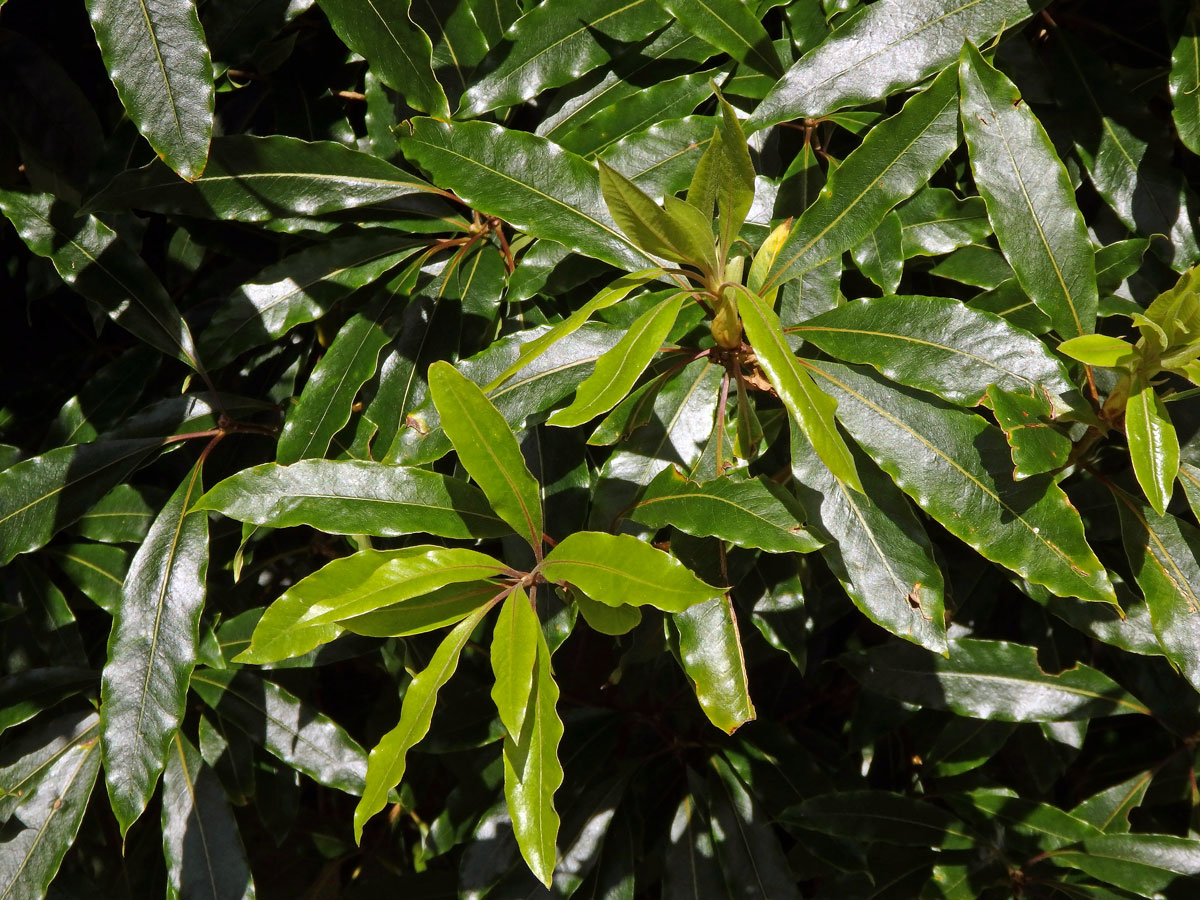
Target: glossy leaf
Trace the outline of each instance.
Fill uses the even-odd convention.
[[[1045,420],[1045,405],[1040,397],[1019,393],[1010,393],[993,385],[988,388],[987,400],[1011,448],[1014,466],[1014,478],[1018,480],[1042,473],[1057,470],[1067,464],[1073,446],[1069,437]]]
[[[1187,16],[1182,32],[1172,49],[1172,62],[1170,74],[1170,91],[1173,104],[1172,115],[1181,141],[1194,153],[1200,153],[1200,41],[1198,37],[1197,18],[1195,11],[1191,11]]]
[[[434,75],[432,64],[432,46],[429,36],[412,21],[407,0],[318,0],[335,32],[349,47],[368,61],[372,72],[390,87],[401,93],[413,108],[439,118],[448,119],[450,112],[445,93]]]
[[[132,553],[123,547],[81,542],[54,547],[50,552],[58,567],[75,585],[85,595],[99,607],[112,615],[116,614],[121,604],[124,581],[131,562]]]
[[[540,570],[548,581],[575,584],[591,598],[610,606],[653,606],[668,612],[680,612],[695,604],[721,597],[724,592],[703,582],[677,560],[649,544],[631,536],[581,531],[567,536],[547,554]]]
[[[211,59],[194,3],[190,0],[169,4],[154,4],[129,0],[87,0],[86,4],[104,63],[127,113],[163,162],[189,182],[199,177],[205,169],[213,125],[214,91]]]
[[[802,214],[777,256],[764,289],[798,277],[836,258],[871,234],[894,206],[924,185],[958,145],[957,89],[953,75],[948,69],[926,89],[909,100],[901,111],[872,130],[857,149],[838,167],[816,201]]]
[[[680,657],[689,680],[693,683],[699,703],[712,724],[729,734],[757,716],[749,692],[748,679],[736,614],[727,594],[673,614],[671,620],[678,632]]]
[[[626,634],[638,625],[642,619],[641,608],[626,605],[611,607],[593,600],[577,588],[571,590],[571,595],[576,602],[580,614],[592,629],[601,633],[614,636]]]
[[[1018,89],[968,44],[964,49],[959,69],[962,91],[962,119],[976,185],[984,199],[997,238],[1023,289],[1040,309],[1048,315],[1060,337],[1069,338],[1094,332],[1098,298],[1094,254],[1068,175],[1041,123],[1021,101]]]
[[[141,492],[127,484],[118,484],[87,511],[74,525],[73,532],[91,540],[113,543],[133,542],[138,544],[144,539],[156,512]]]
[[[965,639],[950,640],[948,659],[906,644],[892,643],[842,657],[841,661],[866,688],[897,699],[974,718],[1021,722],[1073,721],[1108,715],[1146,713],[1147,709],[1101,671],[1079,664],[1056,675],[1047,674],[1038,664],[1035,648],[1006,642]]]
[[[885,791],[863,790],[819,795],[807,800],[785,815],[808,828],[825,833],[858,839],[921,847],[934,846],[946,850],[971,848],[975,842],[966,825],[934,803]]]
[[[1070,396],[1077,392],[1063,365],[1045,347],[1043,343],[992,314],[971,309],[960,302],[946,298],[906,296],[889,296],[846,303],[788,330],[832,355],[850,362],[871,364],[891,380],[934,393],[953,403],[968,406],[981,404],[990,386],[1034,397],[1049,414],[1058,415],[1071,408]]]
[[[669,12],[686,28],[716,48],[759,71],[777,78],[784,73],[770,38],[760,22],[740,0],[659,0],[661,6]]]
[[[1152,385],[1139,374],[1134,376],[1125,412],[1125,430],[1134,471],[1140,486],[1157,514],[1163,516],[1170,501],[1179,467],[1179,440],[1165,404]]]
[[[296,584],[269,606],[256,626],[250,646],[234,660],[240,663],[266,663],[301,655],[335,638],[342,630],[337,621],[360,615],[431,592],[448,584],[475,581],[507,572],[507,567],[483,554],[463,548],[416,546],[392,551],[366,550],[334,561]]]
[[[365,788],[354,814],[354,834],[356,841],[361,841],[363,825],[376,813],[383,809],[389,792],[404,779],[407,751],[423,738],[428,731],[439,692],[457,668],[460,655],[472,633],[490,606],[483,606],[453,629],[440,645],[425,669],[414,678],[405,692],[399,724],[385,735],[369,754]]]
[[[980,43],[1019,23],[1045,4],[1039,0],[1005,0],[983,3],[961,0],[951,3],[940,0],[885,0],[846,22],[790,68],[757,109],[749,124],[755,130],[786,120],[824,115],[842,107],[865,105],[914,84],[954,63],[965,40]]]
[[[599,358],[591,375],[576,389],[575,398],[569,406],[557,411],[547,420],[550,425],[569,427],[585,423],[610,410],[625,397],[657,353],[674,325],[687,295],[679,292],[665,301],[651,308],[630,325],[625,335],[614,347]]]
[[[949,253],[962,246],[980,243],[991,233],[991,225],[988,219],[984,202],[976,196],[961,200],[951,191],[941,188],[926,188],[898,207],[896,213],[901,225],[903,254],[904,258],[918,255],[933,256]]]
[[[521,734],[532,687],[537,674],[537,660],[541,625],[525,591],[519,588],[509,593],[500,609],[493,632],[490,657],[495,680],[491,695],[508,736],[514,740]]]
[[[1139,773],[1131,778],[1091,796],[1070,811],[1073,816],[1088,822],[1105,833],[1128,833],[1130,829],[1129,812],[1141,804],[1151,780],[1151,773]]]
[[[503,417],[479,387],[447,363],[439,362],[430,367],[429,379],[431,393],[442,420],[442,427],[453,444],[463,466],[482,489],[496,513],[537,550],[541,548],[543,533],[543,517],[539,485],[527,467],[519,446]]]
[[[715,536],[743,547],[754,547],[777,553],[812,552],[822,543],[804,530],[801,514],[791,497],[776,484],[762,477],[743,481],[721,478],[702,483],[691,482],[674,466],[666,468],[649,484],[638,502],[629,512],[629,517],[656,530],[670,525],[696,537]]]
[[[859,271],[877,285],[885,295],[893,293],[899,285],[903,268],[903,229],[899,218],[890,212],[875,229],[859,244],[853,249],[853,256]]]
[[[200,464],[196,464],[160,512],[126,574],[120,607],[114,619],[101,685],[102,746],[109,797],[123,835],[143,812],[165,763],[168,750],[184,712],[188,685],[195,662],[199,620],[206,594],[205,579],[209,558],[207,513],[190,509],[202,490]]]
[[[239,521],[275,527],[309,525],[327,533],[390,536],[421,532],[455,538],[494,537],[508,533],[510,528],[493,513],[481,491],[464,481],[425,470],[359,460],[307,460],[286,466],[270,463],[243,470],[214,486],[196,502],[197,509],[212,509]]]
[[[1159,834],[1107,834],[1084,841],[1080,847],[1064,848],[1054,854],[1056,863],[1077,868],[1093,876],[1144,897],[1163,896],[1163,890],[1176,890],[1172,885],[1186,884],[1200,874],[1200,851],[1194,840]]]
[[[1014,481],[1008,445],[1001,431],[973,414],[921,400],[909,393],[889,387],[860,369],[825,362],[806,364],[823,386],[837,397],[839,418],[855,438],[906,493],[949,530],[987,557],[1062,596],[1075,596],[1087,600],[1115,603],[1115,594],[1102,566],[1085,540],[1082,522],[1062,491],[1049,476],[1039,476]]]
[[[219,781],[192,744],[178,732],[170,743],[163,780],[162,829],[168,881],[171,890],[178,896],[224,900],[228,898],[254,898],[254,885],[236,822]]]
[[[94,673],[88,669],[65,666],[55,666],[31,669],[0,678],[0,733],[31,718],[65,698],[93,686],[95,682]]]
[[[446,585],[420,597],[412,598],[340,621],[338,625],[353,633],[373,637],[393,637],[422,633],[442,627],[456,624],[483,604],[502,593],[503,588],[490,581],[476,581]]]

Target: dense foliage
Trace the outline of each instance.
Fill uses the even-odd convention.
[[[0,342],[0,898],[370,898],[899,898],[903,899],[1200,897],[1200,387],[1200,278],[1194,182],[1200,170],[1200,11],[1184,0],[1138,3],[1026,0],[216,0],[0,0]]]

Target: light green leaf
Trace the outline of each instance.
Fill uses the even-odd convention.
[[[719,128],[720,140],[713,142],[715,172],[713,176],[719,218],[721,258],[727,257],[753,204],[755,193],[755,173],[743,130],[735,110],[723,97],[719,97],[721,116]],[[707,210],[700,209],[701,215],[707,215]]]
[[[369,754],[365,790],[354,812],[354,834],[356,842],[361,842],[363,825],[386,805],[389,792],[404,779],[407,751],[423,738],[429,729],[438,693],[456,670],[462,650],[483,617],[491,607],[486,604],[456,626],[441,643],[425,669],[415,677],[406,690],[398,725],[386,734]]]
[[[622,605],[615,608],[593,600],[577,588],[574,588],[571,593],[584,619],[591,628],[600,633],[615,636],[627,634],[642,621],[642,613],[639,607]]]
[[[430,391],[442,420],[442,426],[458,454],[460,462],[486,495],[496,513],[513,527],[537,552],[541,547],[543,536],[543,518],[539,485],[526,465],[519,446],[503,417],[479,387],[445,362],[437,362],[429,368]]]
[[[629,535],[611,535],[598,532],[582,531],[567,536],[546,556],[540,570],[548,581],[573,584],[593,599],[610,606],[630,605],[635,606],[649,605],[668,612],[680,612],[692,605],[723,596],[723,591],[701,581],[679,561],[649,544]]]
[[[1123,339],[1101,334],[1090,334],[1072,338],[1062,342],[1056,349],[1067,356],[1089,365],[1108,367],[1123,367],[1133,361],[1135,353],[1135,347]]]
[[[503,589],[492,581],[473,581],[446,585],[422,596],[409,599],[340,621],[339,625],[348,632],[373,637],[395,637],[423,633],[442,627],[456,624],[480,606],[500,594]]]
[[[620,342],[598,359],[594,371],[576,390],[575,398],[569,406],[554,413],[547,421],[550,425],[569,427],[582,424],[610,410],[625,397],[662,346],[677,318],[687,294],[678,293],[643,313],[633,322]]]
[[[1029,297],[1049,317],[1060,337],[1069,338],[1094,332],[1098,299],[1094,254],[1069,176],[1045,131],[1010,80],[985,61],[972,44],[964,47],[959,68],[963,130],[969,147],[974,180],[985,203],[1000,246]]]
[[[1138,481],[1151,505],[1159,516],[1163,516],[1170,501],[1179,467],[1179,440],[1165,404],[1152,385],[1140,374],[1134,374],[1125,413],[1125,429],[1134,471]]]
[[[491,693],[501,720],[511,739],[520,736],[535,676],[541,625],[526,592],[519,587],[508,594],[497,617],[492,638],[490,658],[495,680]]]
[[[679,653],[685,672],[694,686],[699,703],[712,724],[730,734],[757,715],[749,694],[748,679],[736,615],[728,594],[673,614],[671,619],[679,634]]]

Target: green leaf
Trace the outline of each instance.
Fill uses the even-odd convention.
[[[1016,796],[1006,789],[982,789],[973,790],[964,799],[982,815],[988,826],[993,822],[1014,833],[1036,838],[1039,849],[1050,851],[1067,844],[1098,836],[1095,827],[1052,805]],[[956,801],[955,807],[966,805]]]
[[[1134,360],[1135,347],[1123,339],[1101,334],[1089,334],[1063,341],[1057,348],[1059,352],[1088,365],[1117,368],[1124,367]]]
[[[946,652],[944,578],[934,558],[930,540],[908,501],[891,481],[859,451],[856,464],[864,489],[856,492],[830,472],[799,433],[792,432],[791,471],[801,487],[796,491],[812,528],[820,536],[830,538],[820,552],[856,606],[874,622],[894,634],[938,653]]]
[[[1014,467],[1013,478],[1019,480],[1041,473],[1054,471],[1066,465],[1072,449],[1072,443],[1069,437],[1045,421],[1045,404],[1040,397],[1005,391],[993,385],[988,388],[987,400],[1011,448]]]
[[[267,608],[256,627],[249,647],[234,659],[239,663],[266,663],[301,655],[337,637],[341,630],[337,622],[428,593],[449,584],[481,580],[508,572],[506,566],[481,553],[463,548],[416,546],[390,551],[365,550],[334,561],[298,582]]]
[[[72,289],[100,306],[119,325],[168,356],[177,357],[196,369],[201,368],[189,329],[158,279],[137,254],[109,227],[93,216],[78,216],[76,210],[51,195],[0,191],[0,210],[12,222],[18,233],[32,252],[51,261],[62,278]]]
[[[833,172],[817,200],[802,214],[776,258],[765,289],[793,279],[836,258],[872,233],[895,205],[925,185],[958,144],[957,86],[952,71],[943,72],[928,88],[907,101],[902,110],[871,130],[856,150]]]
[[[959,69],[962,90],[961,115],[975,182],[985,203],[1000,246],[1029,297],[1049,317],[1060,337],[1069,338],[1094,332],[1098,299],[1094,255],[1084,221],[1076,203],[1070,178],[1045,131],[1010,80],[986,62],[972,44],[964,46]]]
[[[1091,796],[1071,810],[1071,815],[1086,822],[1107,833],[1126,833],[1130,831],[1129,812],[1141,805],[1153,776],[1151,772],[1142,772],[1127,780]]]
[[[647,543],[629,535],[614,535],[582,530],[567,536],[546,556],[539,570],[548,581],[574,584],[591,598],[610,606],[630,605],[635,606],[649,605],[668,612],[680,612],[693,605],[723,596],[723,591],[704,583],[676,559]]]
[[[618,344],[599,358],[592,373],[576,390],[575,397],[570,405],[555,412],[547,421],[550,425],[570,427],[588,422],[597,416],[610,410],[624,398],[659,351],[675,323],[687,295],[681,292],[649,309],[634,321]]]
[[[214,93],[212,63],[193,0],[168,5],[147,3],[140,0],[85,0],[103,60],[127,114],[162,160],[188,182],[200,177],[205,168],[213,126]]]
[[[275,527],[306,525],[328,533],[392,536],[422,532],[453,538],[496,537],[509,533],[510,528],[493,513],[481,491],[466,482],[426,470],[358,460],[307,460],[286,466],[270,463],[243,470],[214,486],[196,502],[196,509],[212,509],[239,521]]]
[[[519,446],[504,418],[478,386],[445,362],[437,362],[429,368],[430,391],[442,420],[442,426],[453,445],[463,466],[483,491],[497,514],[538,551],[543,540],[543,520],[540,487],[526,465]]]
[[[669,844],[664,862],[663,888],[665,900],[725,900],[729,895],[715,851],[713,830],[704,796],[690,789],[678,805],[668,832]]]
[[[862,487],[853,458],[834,421],[835,400],[816,386],[797,360],[784,337],[778,316],[753,293],[742,291],[740,309],[745,332],[760,365],[767,375],[789,413],[821,460],[839,480],[860,493]]]
[[[297,402],[289,409],[278,440],[277,462],[286,465],[305,459],[325,456],[334,437],[349,421],[359,389],[375,374],[380,350],[390,341],[390,334],[382,325],[391,304],[384,301],[369,312],[357,314],[344,324],[312,372]]]
[[[490,658],[495,680],[491,693],[502,723],[511,739],[520,736],[535,677],[541,624],[524,590],[517,588],[508,594],[497,617],[492,638]]]
[[[340,621],[338,625],[353,633],[373,637],[388,637],[412,635],[456,624],[484,603],[501,593],[503,589],[491,581],[475,581],[446,585],[420,597],[412,598]]]
[[[403,153],[430,173],[436,182],[482,213],[500,217],[521,231],[556,241],[574,250],[626,269],[639,270],[655,264],[612,225],[602,197],[598,172],[588,161],[540,137],[484,122],[460,122],[452,125],[419,118],[412,121],[413,133],[402,141]]]
[[[972,309],[956,300],[936,297],[888,296],[854,301],[822,314],[788,330],[841,360],[872,365],[889,379],[936,394],[949,402],[965,406],[980,405],[990,387],[1034,397],[1045,411],[1056,416],[1071,409],[1075,387],[1061,362],[1052,355],[1040,341],[992,314]]]
[[[311,216],[377,203],[415,193],[434,190],[426,182],[378,158],[330,141],[306,141],[283,135],[257,136],[238,134],[214,138],[204,176],[189,185],[160,162],[120,174],[88,202],[91,210],[130,208],[240,221],[261,222],[284,215]]]
[[[938,847],[943,850],[968,849],[977,841],[961,821],[934,803],[881,790],[855,790],[815,796],[784,814],[787,820],[819,832],[864,841],[876,841],[905,846]]]
[[[642,611],[637,607],[624,605],[616,607],[611,607],[593,600],[576,587],[570,592],[578,606],[580,614],[591,628],[599,633],[615,636],[623,635],[633,630],[642,621]]]
[[[1055,863],[1079,869],[1123,889],[1132,891],[1143,897],[1167,896],[1162,891],[1173,892],[1200,874],[1200,851],[1195,840],[1166,835],[1165,834],[1106,834],[1086,840],[1077,848],[1063,848],[1053,854]]]
[[[1080,664],[1057,674],[1048,674],[1038,665],[1036,648],[1005,642],[961,638],[949,641],[948,659],[907,644],[891,643],[841,657],[841,661],[866,688],[899,700],[975,718],[1017,722],[1075,721],[1110,715],[1148,713],[1147,709],[1101,671]]]
[[[0,820],[10,821],[22,803],[30,799],[40,782],[53,768],[62,755],[80,746],[95,747],[98,743],[99,717],[92,709],[77,709],[54,717],[46,716],[20,732],[16,738],[8,741],[0,755]]]
[[[668,466],[652,481],[627,515],[634,520],[655,529],[671,526],[696,537],[715,536],[743,547],[759,548],[773,553],[810,552],[821,546],[821,542],[805,531],[801,523],[802,514],[785,490],[764,477],[740,481],[725,477],[702,483],[690,482],[676,466]]]
[[[202,669],[193,673],[192,686],[197,695],[225,721],[230,723],[282,762],[320,784],[357,796],[363,793],[368,754],[338,724],[286,690],[247,671]]]
[[[970,197],[961,200],[951,191],[941,188],[925,188],[898,207],[895,212],[901,223],[903,255],[905,259],[918,255],[933,256],[945,254],[963,246],[981,243],[992,231],[984,201],[978,197]]]
[[[1172,50],[1172,61],[1169,82],[1171,98],[1173,103],[1172,116],[1181,141],[1194,153],[1200,153],[1200,37],[1198,37],[1197,14],[1194,9],[1187,14],[1184,26]]]
[[[219,781],[192,744],[177,732],[171,742],[163,778],[162,828],[164,857],[166,861],[168,888],[175,896],[219,900],[230,898],[254,898],[255,892],[249,865],[234,816]]]
[[[429,36],[410,19],[408,0],[318,0],[334,31],[348,47],[366,59],[373,74],[390,87],[402,94],[409,105],[420,111],[442,119],[449,119],[450,111],[445,93],[435,77],[432,62],[432,45]]]
[[[699,703],[712,724],[729,734],[757,716],[749,694],[748,679],[736,615],[730,598],[727,594],[673,614],[671,619],[679,634],[679,653],[685,672],[694,686]]]
[[[115,615],[120,607],[125,577],[130,565],[131,552],[123,547],[81,542],[56,547],[49,551],[64,574],[93,602],[111,615]]]
[[[1155,633],[1169,660],[1192,684],[1200,689],[1200,549],[1200,530],[1172,515],[1156,513],[1119,488],[1112,487],[1121,518],[1121,530],[1126,552],[1135,578],[1146,599]]]
[[[1170,501],[1179,465],[1179,440],[1165,403],[1148,381],[1140,373],[1134,375],[1125,412],[1125,429],[1134,471],[1140,486],[1157,514],[1163,516]]]
[[[895,291],[901,279],[903,267],[903,231],[899,217],[890,212],[867,237],[853,249],[853,256],[859,271],[877,285],[887,295]]]
[[[354,834],[356,842],[361,842],[364,823],[385,806],[390,791],[403,780],[408,750],[423,738],[429,729],[439,690],[450,678],[457,667],[461,652],[490,606],[484,605],[454,628],[438,647],[427,667],[412,680],[404,695],[399,724],[383,736],[369,755],[365,788],[354,814]]]
[[[503,746],[505,797],[515,836],[522,855],[534,875],[547,887],[551,887],[556,863],[556,843],[560,821],[552,799],[563,780],[563,769],[558,757],[558,747],[565,730],[556,710],[559,690],[551,671],[551,652],[540,627],[531,635],[535,640],[536,660],[526,660],[534,664],[526,704],[521,712],[521,729],[515,736],[511,732],[505,736]]]
[[[643,190],[654,197],[672,195],[688,187],[712,139],[716,122],[713,117],[695,115],[661,122],[644,131],[625,137],[599,154],[608,164],[618,169]]]
[[[676,216],[667,212],[635,185],[614,169],[600,161],[598,166],[600,187],[609,213],[624,233],[644,252],[673,261],[698,265],[712,256],[712,234],[702,235],[691,229]]]
[[[748,126],[754,131],[790,119],[821,116],[845,106],[862,106],[917,83],[955,62],[964,41],[982,42],[1016,25],[1045,5],[1044,0],[993,0],[983,3],[972,0],[910,0],[901,6],[893,2],[870,6],[838,28],[829,37],[794,64],[758,107]]]
[[[727,257],[753,204],[755,193],[755,172],[748,150],[745,136],[735,110],[723,97],[719,97],[721,116],[719,127],[719,140],[714,140],[711,148],[715,156],[713,163],[715,170],[711,176],[718,209],[722,260]],[[700,213],[706,217],[709,212],[701,207]],[[701,159],[701,169],[705,165]]]
[[[464,96],[458,116],[473,117],[500,107],[520,104],[547,89],[564,85],[611,59],[614,42],[640,41],[666,24],[669,18],[653,0],[631,0],[617,5],[605,0],[548,0],[526,11],[505,33],[503,43],[494,46],[491,58],[494,67],[470,87]]]
[[[140,543],[145,537],[155,515],[155,510],[139,490],[127,484],[118,484],[87,511],[72,528],[73,532],[91,540],[113,543]]]
[[[95,673],[89,669],[67,666],[50,666],[30,669],[0,678],[0,733],[32,718],[40,712],[53,706],[62,700],[95,685]]]
[[[26,772],[21,787],[22,796],[8,824],[12,833],[6,833],[5,850],[0,856],[0,895],[15,900],[37,900],[45,896],[50,883],[58,871],[61,861],[76,838],[101,763],[97,736],[94,732],[95,716],[89,716],[80,732],[67,741],[55,740],[44,748],[52,752],[40,755],[35,781]],[[1,768],[0,796],[13,790],[8,781],[11,770]]]
[[[890,387],[863,370],[826,362],[805,364],[837,398],[839,418],[854,437],[906,493],[951,532],[988,558],[1059,595],[1115,604],[1115,595],[1104,569],[1085,540],[1081,518],[1051,476],[1039,476],[1014,481],[1008,445],[1001,431],[973,414],[919,398],[908,392]]]
[[[195,662],[200,613],[204,604],[209,550],[207,513],[190,509],[201,490],[201,466],[198,462],[163,508],[137,553],[126,576],[120,607],[114,619],[101,685],[102,747],[109,797],[123,836],[144,810],[165,764],[170,742],[175,735],[185,709],[187,689]]]
[[[755,15],[739,0],[658,0],[661,6],[674,16],[680,24],[718,49],[727,53],[735,59],[775,78],[783,75],[783,70],[769,35]]]

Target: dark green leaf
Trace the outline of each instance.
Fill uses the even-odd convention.
[[[988,388],[987,398],[999,425],[1002,429],[1011,448],[1014,466],[1014,478],[1018,480],[1034,475],[1059,469],[1067,463],[1072,447],[1069,437],[1045,421],[1046,405],[1042,397],[1021,393],[1011,393],[993,385]]]
[[[783,70],[769,35],[760,22],[740,0],[659,0],[661,6],[673,15],[683,26],[715,47],[729,54],[735,59],[776,78],[783,74]]]
[[[139,490],[127,484],[119,484],[95,504],[77,521],[72,531],[87,539],[109,543],[140,542],[144,539],[154,517],[155,510]]]
[[[1071,810],[1071,815],[1086,822],[1107,833],[1128,833],[1130,829],[1129,812],[1141,804],[1153,775],[1147,771],[1091,796]]]
[[[859,790],[820,795],[807,800],[784,815],[789,821],[820,832],[862,840],[922,847],[934,846],[946,850],[970,848],[976,841],[963,823],[940,807],[922,800],[884,791]]]
[[[898,207],[896,213],[901,223],[903,255],[906,259],[915,255],[934,256],[948,253],[960,247],[981,242],[992,232],[983,200],[975,196],[961,201],[952,191],[941,188],[926,188]]]
[[[1056,863],[1076,868],[1121,888],[1132,891],[1143,897],[1164,896],[1163,891],[1174,892],[1178,887],[1193,883],[1196,876],[1200,876],[1200,851],[1195,840],[1160,834],[1107,834],[1084,841],[1079,848],[1065,848],[1055,853],[1053,858]]]
[[[1193,9],[1188,14],[1182,31],[1172,50],[1172,62],[1170,76],[1170,91],[1173,104],[1172,115],[1181,141],[1194,153],[1200,153],[1200,41],[1198,37],[1197,14]]]
[[[853,249],[853,256],[859,271],[877,285],[885,295],[893,293],[899,284],[903,268],[903,230],[900,219],[893,213],[889,213],[867,237]]]
[[[123,547],[92,543],[75,543],[54,547],[50,552],[61,570],[87,597],[111,615],[115,615],[120,607],[125,577],[130,565],[131,552]]]
[[[63,666],[32,669],[0,678],[0,733],[31,718],[43,710],[50,708],[63,699],[95,685],[95,673],[88,669]]]

